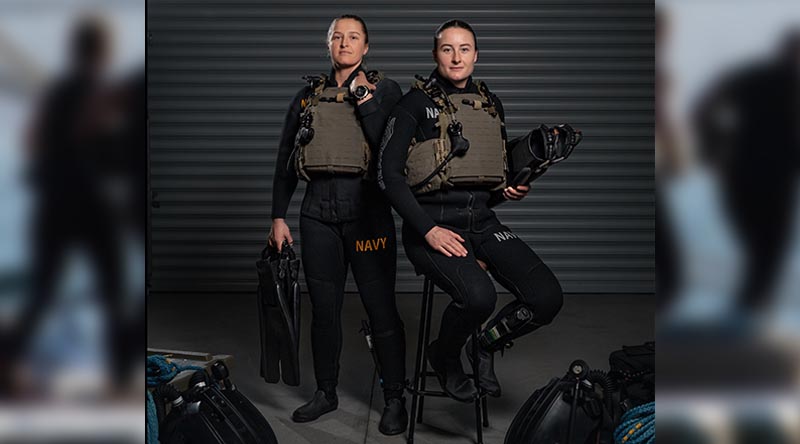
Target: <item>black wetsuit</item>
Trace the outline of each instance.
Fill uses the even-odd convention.
[[[519,299],[501,309],[500,317],[524,303],[531,307],[534,314],[533,322],[508,338],[513,339],[551,321],[562,306],[562,290],[555,276],[526,243],[501,224],[491,208],[504,200],[501,191],[492,192],[481,188],[440,190],[415,196],[406,183],[405,172],[408,148],[413,137],[418,143],[439,136],[434,102],[421,90],[413,89],[402,98],[389,117],[380,150],[378,177],[379,185],[403,220],[403,245],[417,272],[428,276],[454,299],[443,314],[439,342],[444,353],[453,358],[459,355],[461,347],[473,330],[489,318],[495,308],[496,292],[489,276],[479,267],[476,258],[486,263],[492,276]],[[436,225],[450,229],[464,237],[467,257],[448,257],[430,247],[424,238],[425,234]],[[459,89],[433,71],[447,94],[480,93],[470,78],[465,89]],[[504,120],[504,111],[500,101],[493,96],[500,118]]]
[[[314,176],[307,186],[301,209],[300,230],[303,248],[302,255],[304,273],[313,309],[311,332],[315,374],[319,388],[328,392],[337,386],[339,371],[339,360],[342,344],[341,312],[348,264],[352,267],[353,275],[371,324],[376,350],[381,367],[385,396],[401,396],[405,372],[405,342],[403,325],[398,313],[395,300],[396,250],[395,228],[390,206],[373,180],[365,180],[358,176],[322,174]],[[272,218],[285,218],[289,202],[298,182],[293,156],[295,136],[300,126],[301,100],[310,94],[309,86],[299,91],[292,101],[284,123],[274,180]],[[377,157],[377,149],[387,116],[402,94],[397,82],[383,78],[370,100],[356,107],[356,114],[360,120],[366,139]],[[348,86],[362,68],[358,68],[343,84]],[[334,72],[330,73],[328,85],[335,87]]]

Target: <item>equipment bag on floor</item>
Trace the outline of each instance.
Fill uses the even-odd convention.
[[[655,342],[647,342],[641,345],[631,346],[623,346],[621,350],[613,351],[609,357],[610,370],[609,375],[620,390],[619,396],[623,412],[635,407],[655,400]]]
[[[219,360],[212,368],[213,379],[203,370],[196,371],[191,380],[189,389],[182,393],[169,384],[164,384],[156,389],[153,396],[159,411],[159,440],[161,444],[277,444],[277,440],[268,422],[259,411],[229,380],[227,367]],[[170,407],[169,412],[165,415],[166,406]]]
[[[262,250],[261,259],[256,262],[259,282],[257,299],[260,326],[261,354],[260,374],[268,383],[276,383],[282,378],[284,383],[290,386],[298,386],[300,382],[299,355],[300,313],[299,260],[289,244],[284,242],[280,253],[275,248],[267,247]]]
[[[581,444],[610,443],[612,427],[606,406],[607,396],[615,389],[604,371],[590,370],[585,362],[578,360],[572,363],[566,375],[561,378],[554,378],[545,386],[535,391],[520,409],[508,429],[504,444]]]

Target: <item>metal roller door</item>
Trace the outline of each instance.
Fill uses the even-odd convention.
[[[150,281],[152,291],[252,291],[255,284],[254,262],[268,233],[274,164],[283,117],[291,97],[303,84],[300,76],[329,71],[324,40],[331,17],[350,12],[365,17],[370,34],[369,66],[383,71],[407,91],[415,73],[426,75],[434,66],[431,58],[432,32],[440,22],[457,17],[472,23],[478,33],[480,54],[475,73],[504,101],[510,138],[543,123],[568,122],[584,131],[585,139],[571,158],[534,183],[532,192],[524,201],[499,207],[499,218],[530,244],[554,271],[567,292],[618,293],[652,293],[654,273],[654,4],[648,0],[608,1],[422,2],[417,0],[394,3],[363,2],[326,4],[301,1],[274,3],[258,0],[149,0],[148,5],[148,77],[150,149],[150,186],[157,194],[150,222]],[[397,291],[419,291],[421,283],[399,247]],[[297,219],[304,188],[301,183],[287,219],[301,248]]]

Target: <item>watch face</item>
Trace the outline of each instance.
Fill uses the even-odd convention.
[[[355,90],[355,94],[354,94],[359,100],[364,98],[368,95],[369,91],[367,87],[362,85],[359,85]]]

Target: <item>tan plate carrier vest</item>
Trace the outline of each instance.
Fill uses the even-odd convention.
[[[327,79],[324,75],[309,98],[304,99],[305,104],[301,122],[307,113],[311,113],[311,127],[314,131],[314,136],[308,144],[297,147],[296,168],[299,177],[309,181],[312,173],[330,173],[356,175],[366,175],[369,168],[371,152],[362,130],[361,124],[355,113],[355,107],[348,98],[350,89],[343,87],[324,87]]]
[[[427,92],[437,105],[440,111],[437,124],[441,136],[418,143],[413,142],[409,149],[406,166],[406,181],[411,188],[419,184],[442,163],[450,151],[450,143],[447,128],[453,118],[462,123],[464,137],[469,141],[470,147],[464,157],[454,157],[448,163],[429,183],[413,191],[417,195],[440,189],[459,187],[484,187],[492,190],[501,189],[505,186],[507,165],[505,145],[502,135],[502,122],[494,107],[484,107],[489,102],[484,88],[479,82],[475,81],[482,94],[453,94],[448,96],[455,109],[455,113],[451,112],[441,98],[434,98]],[[422,89],[422,82],[416,82],[413,87]],[[473,105],[461,103],[465,99],[469,100]]]

